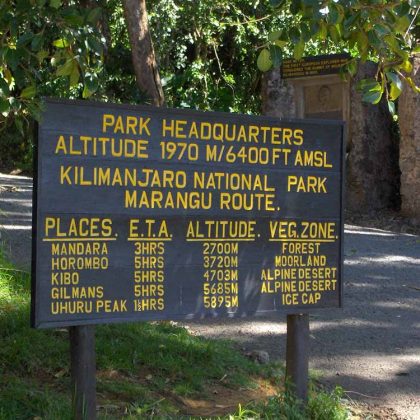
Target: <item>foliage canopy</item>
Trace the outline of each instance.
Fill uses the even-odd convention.
[[[170,107],[184,107],[247,113],[259,113],[260,73],[256,67],[264,71],[279,65],[284,58],[300,59],[303,55],[343,51],[350,52],[353,58],[342,71],[355,75],[358,60],[372,59],[378,62],[377,77],[360,83],[366,101],[377,104],[384,96],[388,101],[391,113],[395,110],[394,102],[402,91],[404,83],[419,91],[410,77],[412,55],[419,51],[419,0],[201,0],[159,0],[148,3],[151,29],[167,103]],[[30,152],[29,132],[31,119],[38,116],[41,96],[53,96],[144,103],[149,99],[136,86],[132,68],[130,49],[122,6],[120,0],[2,0],[0,7],[0,130],[3,145],[11,144],[9,149]],[[25,139],[16,149],[16,136]]]
[[[395,112],[394,102],[402,91],[404,81],[412,88],[418,92],[420,91],[411,78],[412,66],[410,59],[413,54],[420,51],[418,43],[420,38],[419,15],[420,0],[397,1],[389,0],[270,0],[275,11],[282,12],[286,9],[296,19],[289,27],[269,33],[267,44],[258,57],[258,67],[263,71],[280,64],[285,46],[291,48],[294,59],[301,59],[309,42],[340,44],[351,52],[353,57],[342,71],[355,76],[359,59],[363,62],[370,58],[379,63],[376,78],[362,81],[360,87],[363,92],[363,98],[366,102],[377,104],[385,94],[391,113]]]

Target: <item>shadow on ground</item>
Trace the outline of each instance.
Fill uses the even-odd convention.
[[[384,404],[394,408],[402,418],[420,419],[420,236],[393,233],[377,229],[365,228],[348,225],[345,230],[344,299],[344,308],[326,310],[311,315],[311,368],[318,373],[324,383],[343,386],[351,398],[363,399],[371,403]],[[31,213],[32,179],[0,175],[0,241],[15,263],[20,267],[28,269],[30,265]],[[210,320],[187,323],[192,329],[203,335],[233,339],[246,350],[262,349],[268,351],[272,358],[285,360],[286,331],[284,315],[263,318],[240,320]]]
[[[342,386],[351,398],[364,400],[372,404],[385,404],[395,408],[402,418],[420,418],[420,236],[400,234],[374,229],[346,226],[345,233],[345,258],[343,282],[344,288],[344,309],[329,309],[311,315],[311,361],[310,366],[325,384]],[[285,360],[286,333],[285,316],[272,316],[253,320],[216,320],[188,323],[195,330],[202,335],[234,339],[247,351],[256,349],[268,351],[272,358]]]

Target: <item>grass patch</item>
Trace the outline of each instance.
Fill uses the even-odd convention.
[[[269,419],[275,418],[281,420],[304,420],[308,419],[319,420],[345,420],[349,418],[349,412],[342,402],[343,398],[343,393],[342,389],[338,387],[332,392],[326,392],[312,387],[307,407],[303,409],[293,396],[284,391],[277,396],[270,398],[267,402],[250,405],[248,408],[251,412],[256,413],[257,417]]]
[[[334,416],[340,409],[340,396],[314,392],[307,411],[301,411],[295,401],[280,391],[284,374],[282,367],[275,363],[261,366],[248,359],[237,350],[232,342],[220,340],[210,340],[191,335],[187,330],[172,323],[139,323],[123,325],[105,325],[96,327],[97,373],[97,389],[99,409],[99,418],[107,419],[120,418],[139,419],[156,417],[177,418],[186,413],[204,418],[213,417],[223,414],[225,418],[305,418],[342,420],[346,417]],[[32,418],[37,417],[44,419],[71,419],[71,405],[70,366],[68,333],[66,329],[34,330],[29,327],[30,297],[30,274],[14,269],[0,253],[0,419]],[[239,402],[247,403],[252,400],[263,401],[253,403],[245,408],[238,407]]]

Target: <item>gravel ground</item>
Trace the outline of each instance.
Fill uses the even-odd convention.
[[[310,368],[318,374],[320,381],[328,385],[341,385],[347,392],[349,398],[369,405],[379,417],[416,420],[420,419],[420,236],[406,233],[397,233],[381,229],[352,225],[345,225],[344,308],[319,312],[311,316],[311,345]],[[23,177],[0,175],[0,241],[14,262],[23,269],[29,269],[30,262],[31,212],[32,179]],[[272,359],[285,360],[286,329],[284,316],[273,316],[268,318],[237,320],[210,320],[188,323],[188,327],[198,334],[208,337],[220,337],[234,339],[245,351],[266,350]]]

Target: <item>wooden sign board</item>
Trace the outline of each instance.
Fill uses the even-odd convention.
[[[221,316],[237,317],[274,312],[292,313],[341,306],[343,178],[343,123],[330,121],[282,121],[273,118],[159,108],[71,101],[47,100],[43,119],[39,126],[34,210],[32,324],[36,327],[50,327],[146,320],[181,319]]]
[[[350,54],[334,54],[332,55],[323,55],[306,57],[299,60],[287,59],[282,62],[281,69],[281,77],[284,79],[289,79],[322,75],[335,74],[339,73],[342,66],[348,63],[350,58]]]

